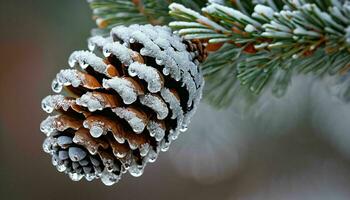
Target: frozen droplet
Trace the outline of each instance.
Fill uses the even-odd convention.
[[[60,161],[57,155],[54,154],[52,157],[51,162],[52,160],[52,165],[55,166],[57,166],[60,162]]]
[[[102,127],[95,125],[96,126],[92,126],[90,129],[90,133],[92,137],[93,136],[95,138],[97,138],[104,134],[105,131],[104,130]]]
[[[75,57],[71,56],[70,56],[68,60],[68,63],[70,67],[75,67],[77,63],[77,61]]]
[[[138,148],[138,144],[135,142],[131,140],[129,140],[128,143],[129,143],[129,147],[133,150],[137,149]]]
[[[146,56],[150,54],[150,50],[146,49],[147,48],[143,48],[140,50],[140,54],[144,56]]]
[[[149,144],[145,143],[146,144],[142,144],[139,149],[140,150],[140,154],[142,157],[146,156],[150,149],[151,148]]]
[[[104,171],[101,176],[101,180],[106,186],[110,186],[118,182],[120,178],[115,174],[111,172],[105,171]]]
[[[162,59],[156,58],[156,63],[161,66],[162,65],[164,65],[164,61]]]
[[[45,139],[42,146],[44,151],[45,152],[51,154],[53,153],[53,147],[56,143],[56,139],[51,137],[49,137]]]
[[[130,175],[134,176],[135,177],[139,177],[143,174],[144,170],[143,166],[135,164],[134,164],[130,167],[129,171]]]
[[[69,173],[69,176],[72,181],[80,181],[83,177],[83,175],[76,173]]]
[[[162,140],[161,145],[160,143],[161,147],[161,151],[165,152],[168,151],[169,148],[171,143],[170,141]]]
[[[68,152],[69,154],[69,158],[73,161],[79,161],[85,158],[87,154],[83,149],[76,147],[70,147]]]
[[[111,53],[108,49],[104,49],[103,51],[103,55],[106,57],[108,57],[112,54]]]
[[[130,38],[129,41],[129,43],[135,43],[137,41],[133,38]]]
[[[95,179],[96,176],[93,174],[85,174],[85,178],[87,181],[91,181]]]
[[[113,135],[114,137],[117,142],[121,144],[125,143],[125,138],[119,137],[118,135],[114,134]]]
[[[170,73],[170,69],[168,67],[164,67],[163,70],[162,70],[164,75],[169,75]]]
[[[41,105],[42,109],[46,112],[49,113],[53,112],[54,108],[51,103],[51,96],[48,96],[42,100]]]
[[[124,158],[127,154],[127,152],[117,152],[117,155],[115,155],[119,158]]]
[[[63,172],[66,171],[67,167],[63,164],[59,165],[57,165],[56,168],[59,172]]]
[[[186,132],[188,130],[188,126],[183,124],[184,125],[181,125],[180,131],[182,132]]]
[[[53,91],[57,93],[60,93],[61,92],[63,88],[62,84],[61,84],[56,80],[58,79],[54,79],[52,82],[52,85],[51,86]]]
[[[88,63],[84,61],[79,61],[79,65],[80,65],[82,69],[85,69],[90,66],[89,63]]]
[[[96,44],[89,40],[88,43],[88,48],[90,51],[94,51],[96,47]]]
[[[150,150],[147,156],[148,162],[152,162],[151,163],[155,162],[158,156],[158,153],[153,150]]]
[[[136,69],[132,68],[129,67],[128,71],[129,75],[133,77],[137,76],[137,72]]]

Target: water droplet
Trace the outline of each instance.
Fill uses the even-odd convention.
[[[133,38],[130,38],[129,41],[129,43],[135,43],[137,41]]]
[[[82,69],[87,69],[85,68],[89,67],[89,64],[84,61],[79,61],[79,64]]]
[[[145,143],[147,144],[142,144],[140,148],[140,155],[143,156],[141,157],[146,156],[150,149],[151,148],[149,144]]]
[[[128,154],[126,152],[120,153],[122,152],[117,152],[117,155],[115,155],[119,158],[123,158]]]
[[[63,172],[66,171],[67,167],[63,164],[61,165],[57,165],[56,167],[59,172]]]
[[[87,181],[91,181],[95,179],[96,176],[93,174],[85,174],[85,178]]]
[[[120,177],[115,174],[110,172],[104,171],[101,176],[101,180],[106,186],[110,186],[118,182],[120,178]]]
[[[69,176],[72,181],[80,181],[83,177],[83,175],[76,173],[69,173]]]
[[[75,67],[75,66],[77,62],[77,59],[76,61],[75,56],[71,56],[68,61],[69,66],[71,67]]]
[[[52,154],[53,150],[53,145],[55,144],[56,140],[54,138],[50,137],[49,137],[45,139],[42,146],[44,151],[45,152],[51,154]]]
[[[48,113],[49,113],[53,112],[54,108],[51,104],[51,96],[49,96],[45,97],[42,101],[41,106],[44,111]]]
[[[163,74],[165,75],[169,75],[170,73],[170,69],[168,67],[164,67],[163,70]]]
[[[131,166],[129,170],[130,175],[134,176],[135,177],[140,177],[143,173],[144,169],[143,166],[134,164],[134,165]]]
[[[130,76],[133,76],[131,77],[137,76],[137,73],[135,69],[129,67],[128,72]]]
[[[105,57],[109,57],[111,54],[111,52],[109,50],[105,49],[103,50],[103,54]]]
[[[170,143],[172,142],[168,141],[168,142],[164,140],[161,142],[161,151],[165,152],[168,151],[169,147],[170,147]]]
[[[60,93],[61,92],[63,87],[62,86],[57,80],[58,79],[54,79],[52,82],[52,85],[51,86],[53,91],[57,93]]]
[[[148,157],[148,162],[152,162],[151,163],[155,162],[158,156],[158,155],[154,150],[150,150],[152,151],[149,151],[149,153],[147,157]]]
[[[148,49],[144,48],[143,47],[140,51],[140,54],[144,56],[145,56],[149,55],[150,51]]]
[[[161,59],[156,58],[156,63],[159,65],[163,65],[164,63],[165,62]]]
[[[187,125],[182,125],[180,129],[181,132],[186,132],[188,129]]]
[[[88,41],[88,48],[90,51],[94,51],[96,47],[96,44],[91,41]]]
[[[90,133],[92,137],[97,138],[104,134],[105,132],[105,130],[101,127],[97,125],[95,125],[90,128]]]

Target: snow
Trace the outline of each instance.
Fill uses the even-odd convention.
[[[113,79],[103,79],[103,87],[107,89],[110,88],[114,89],[120,96],[125,104],[130,104],[134,103],[137,99],[137,96],[141,94],[136,87],[133,82],[125,78],[115,77],[111,78]]]
[[[63,95],[49,95],[43,99],[41,104],[44,111],[48,113],[52,113],[55,110],[62,109],[65,111],[67,111],[70,107],[72,105],[76,102],[72,99],[65,98]]]
[[[107,63],[104,63],[103,59],[97,56],[93,53],[89,51],[74,51],[69,58],[68,62],[71,68],[72,67],[77,67],[78,64],[82,69],[85,69],[90,66],[94,69],[94,71],[104,74],[106,74]]]
[[[103,46],[103,53],[105,57],[109,57],[112,54],[118,58],[121,62],[122,63],[126,65],[130,65],[133,61],[132,57],[133,53],[134,52],[130,49],[129,49],[123,45],[118,42],[110,42],[112,43],[108,43]]]
[[[157,114],[157,118],[163,120],[161,119],[165,119],[168,115],[169,111],[167,106],[165,102],[157,95],[153,94],[147,94],[143,96],[140,96],[140,103],[150,108],[156,112]]]
[[[133,131],[137,133],[141,133],[144,129],[146,125],[146,120],[148,120],[143,118],[145,117],[141,115],[136,112],[136,111],[132,109],[118,107],[111,110],[116,113],[118,117],[119,117],[126,120],[129,124],[133,130]]]
[[[93,94],[92,92],[88,92],[86,93],[80,97],[81,98],[76,99],[76,104],[84,107],[88,108],[89,111],[93,112],[97,110],[102,110],[106,107],[105,106],[103,99],[98,98],[98,96]]]
[[[270,19],[272,19],[275,12],[272,8],[264,5],[259,4],[255,6],[254,11],[254,12],[264,16]]]
[[[165,130],[166,132],[164,125],[163,126],[160,122],[154,121],[150,121],[147,126],[147,127],[148,132],[149,130],[150,136],[155,138],[157,142],[161,141],[164,138],[165,134]]]
[[[130,76],[134,77],[136,76],[141,79],[147,82],[148,85],[147,88],[151,93],[155,93],[159,92],[163,85],[162,75],[158,72],[158,70],[152,67],[140,63],[134,62],[128,68],[128,72]]]

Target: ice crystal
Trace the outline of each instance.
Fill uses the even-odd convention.
[[[123,78],[115,77],[111,79],[103,79],[103,87],[107,89],[110,88],[114,89],[121,97],[122,98],[124,103],[127,104],[131,104],[137,100],[138,93],[137,90],[136,86],[132,82],[127,79]]]
[[[134,62],[128,68],[128,72],[130,76],[134,77],[136,76],[140,78],[141,79],[146,81],[148,85],[148,90],[153,93],[159,92],[163,85],[163,80],[162,82],[161,76],[158,71],[158,70],[152,67],[140,63]]]

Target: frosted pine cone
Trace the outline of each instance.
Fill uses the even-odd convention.
[[[46,97],[42,102],[42,108],[48,113],[57,112],[41,122],[41,130],[47,137],[43,145],[44,151],[52,155],[52,163],[61,172],[68,174],[76,182],[84,177],[89,181],[100,177],[104,184],[111,185],[117,182],[123,173],[127,172],[136,177],[142,175],[146,164],[155,161],[160,151],[166,151],[169,147],[170,143],[177,138],[180,132],[186,130],[187,125],[198,104],[201,97],[203,82],[202,75],[198,67],[198,58],[203,58],[203,51],[189,51],[197,48],[190,42],[183,43],[181,38],[173,34],[169,28],[165,27],[146,25],[133,25],[129,27],[120,26],[112,29],[110,37],[106,38],[96,36],[89,39],[89,51],[77,51],[72,53],[69,59],[69,65],[74,69],[64,69],[58,73],[52,84],[52,89],[59,94]]]

